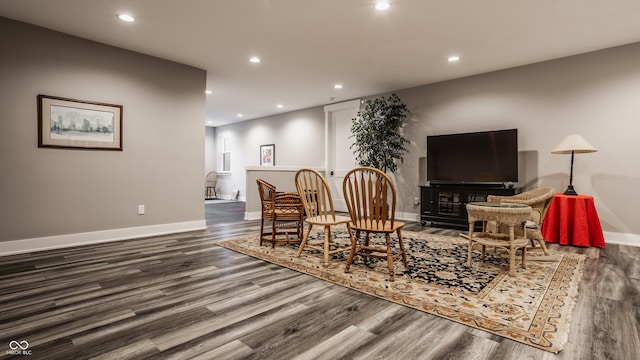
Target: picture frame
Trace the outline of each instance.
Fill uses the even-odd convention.
[[[261,145],[260,148],[260,165],[263,166],[275,166],[275,145],[273,144],[269,144],[265,145]]]
[[[66,98],[41,94],[37,96],[38,124],[38,148],[52,148],[123,151],[122,137],[123,131],[123,105],[111,104]]]

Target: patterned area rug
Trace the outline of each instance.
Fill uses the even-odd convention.
[[[559,254],[543,261],[535,261],[535,253],[528,253],[527,269],[522,269],[518,260],[516,277],[508,276],[508,259],[506,253],[487,251],[486,257],[482,260],[480,251],[474,252],[473,267],[469,268],[466,261],[468,242],[463,238],[404,231],[403,237],[408,257],[407,268],[399,260],[395,265],[396,282],[389,282],[387,263],[383,260],[371,259],[366,262],[359,257],[355,258],[349,274],[343,273],[347,253],[334,254],[329,268],[323,267],[322,253],[305,250],[300,258],[296,257],[297,245],[279,245],[272,249],[270,244],[260,246],[257,235],[216,242],[220,246],[304,273],[390,301],[429,313],[554,353],[561,351],[567,342],[572,312],[575,304],[584,267],[585,255],[571,254]],[[345,231],[335,231],[336,243],[349,244],[349,238]],[[317,231],[311,235],[311,239],[322,239],[323,233]]]

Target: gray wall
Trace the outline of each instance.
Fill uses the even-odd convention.
[[[640,152],[640,102],[638,98],[640,91],[640,43],[628,45],[521,67],[397,91],[412,113],[405,129],[411,140],[410,151],[405,158],[405,162],[394,176],[397,183],[400,203],[399,212],[418,214],[418,208],[413,206],[413,199],[419,196],[418,186],[424,182],[425,176],[419,170],[424,168],[427,135],[513,128],[519,129],[519,150],[525,155],[528,178],[524,182],[529,186],[550,186],[562,193],[568,184],[570,155],[550,155],[551,150],[566,136],[572,133],[579,133],[600,151],[595,153],[576,155],[574,167],[574,185],[579,193],[594,196],[604,231],[627,234],[640,234],[640,226],[635,209],[640,200],[640,167],[636,164]],[[320,129],[324,122],[323,110],[315,108],[317,114],[311,124],[314,128],[300,132],[302,137],[318,130],[314,137],[292,142],[278,130],[293,126],[297,119],[280,116],[276,116],[218,128],[238,136],[243,145],[235,155],[244,161],[243,165],[256,165],[259,143],[277,143],[278,166],[324,166],[322,153],[324,149]],[[245,183],[240,166],[226,187],[240,186]],[[283,146],[287,155],[281,156]],[[250,134],[261,134],[258,139]]]
[[[260,145],[275,144],[275,166],[314,167],[324,167],[324,112],[323,107],[314,107],[308,109],[280,114],[271,117],[258,119],[225,126],[217,127],[215,131],[215,146],[217,166],[221,166],[219,150],[221,135],[230,138],[231,156],[231,173],[219,175],[218,186],[222,197],[229,197],[235,189],[240,191],[240,199],[246,199],[247,191],[245,184],[247,183],[245,166],[260,166]]]
[[[0,241],[26,239],[115,229],[204,220],[203,200],[205,93],[206,71],[89,41],[0,17],[0,80],[0,116],[2,123],[0,138]],[[123,105],[123,152],[37,148],[36,95],[43,94]],[[137,215],[138,204],[146,205],[146,215]]]
[[[411,152],[397,176],[401,181],[399,193],[416,195],[418,159],[426,153],[426,135],[511,128],[519,128],[519,151],[537,153],[537,186],[550,186],[562,193],[567,187],[571,155],[557,155],[549,153],[569,134],[577,132],[599,150],[595,153],[575,155],[573,184],[579,193],[593,196],[604,230],[617,233],[640,234],[640,223],[636,221],[635,204],[640,203],[640,168],[637,164],[640,148],[637,136],[640,132],[640,102],[638,98],[640,90],[640,42],[629,45],[481,75],[396,92],[408,105],[413,115],[406,128],[412,139]]]
[[[216,165],[215,154],[216,156],[215,147],[215,128],[211,127],[206,127],[205,138],[205,175],[211,171],[216,171]]]

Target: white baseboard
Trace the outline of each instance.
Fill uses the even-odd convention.
[[[624,245],[629,246],[640,247],[640,235],[636,234],[621,233],[611,232],[604,232],[605,244],[613,244]]]
[[[206,229],[206,220],[198,220],[196,221],[164,224],[136,227],[115,229],[100,231],[70,234],[45,237],[0,242],[0,256],[39,251],[99,243],[137,238]]]
[[[605,244],[614,244],[630,246],[640,247],[640,235],[636,234],[619,233],[611,232],[604,232]],[[420,218],[419,214],[411,213],[400,212],[396,214],[396,219],[404,221],[420,221]],[[261,211],[255,212],[245,212],[244,220],[256,220],[261,218]]]
[[[396,214],[396,218],[397,220],[406,221],[414,221],[419,222],[420,220],[420,215],[415,213],[397,212]]]
[[[256,211],[258,212],[245,212],[244,219],[245,220],[257,220],[261,219],[261,215],[262,215],[261,211]]]

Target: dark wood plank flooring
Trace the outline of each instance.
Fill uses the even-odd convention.
[[[551,246],[553,250],[586,253],[588,258],[568,344],[558,356],[434,316],[382,300],[215,246],[215,241],[258,231],[259,221],[212,224],[206,231],[161,236],[18,255],[0,258],[0,359],[17,359],[9,351],[10,341],[28,341],[32,359],[417,359],[640,359],[640,249],[610,244],[604,249]],[[406,230],[458,235],[459,231],[425,227],[410,222]]]

